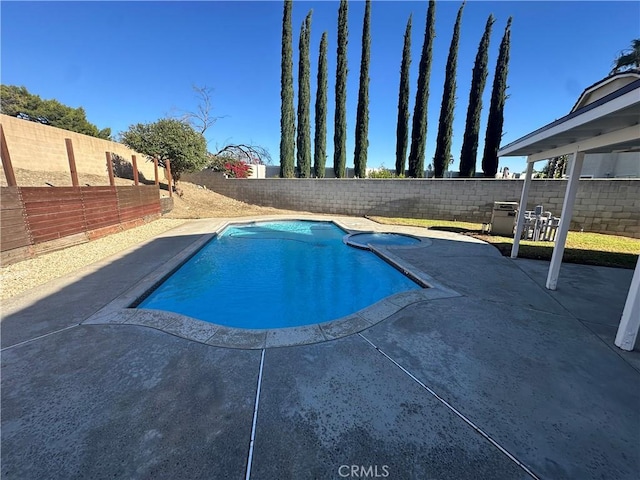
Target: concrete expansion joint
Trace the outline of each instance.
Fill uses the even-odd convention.
[[[421,387],[434,397],[447,408],[463,421],[477,433],[490,443],[502,453],[515,463],[530,476],[536,480],[540,478],[534,474],[525,464],[520,461],[486,433],[479,427],[447,401],[408,370],[381,349],[361,333],[357,333],[361,338],[402,371]]]
[[[329,336],[328,337],[328,332],[325,331],[323,326],[322,324],[318,324],[318,328],[321,334],[324,339],[324,341],[330,341],[335,339]],[[356,313],[357,316],[363,320],[365,320],[361,317]]]
[[[563,309],[565,313],[559,313],[551,311],[547,309],[534,308],[534,307],[527,305],[518,305],[522,310],[545,313],[546,314],[556,316],[562,318],[568,317],[574,320],[579,321],[581,320],[574,315],[552,297],[548,296]],[[481,298],[481,300],[494,304],[499,305],[506,305],[513,306],[514,303],[507,301],[502,301],[494,299],[485,298]],[[466,297],[473,298],[475,297],[470,296]]]
[[[602,343],[609,349],[612,351],[628,365],[635,371],[640,375],[640,369],[633,363],[628,360],[628,358],[623,354],[626,353],[623,349],[619,348],[610,342],[608,342],[599,335],[589,326],[594,324],[593,323],[577,318],[578,322],[598,339]]]
[[[73,328],[77,327],[81,325],[81,323],[76,323],[78,324],[73,324],[63,328],[41,335],[35,337],[0,349],[0,352],[16,347],[29,343],[54,335]]]
[[[261,352],[261,358],[260,362],[255,401],[254,404],[254,409],[248,454],[245,480],[250,480],[255,438],[258,412],[261,390],[261,386],[263,374],[265,351],[264,347]]]
[[[566,314],[568,316],[577,320],[580,320],[574,315],[556,299],[553,295],[549,294],[547,290],[540,287],[542,293],[555,302]],[[537,285],[537,283],[533,277],[525,270],[519,266],[517,262],[512,259],[508,257],[505,257],[530,279],[533,283]],[[533,309],[529,308],[529,310],[536,310],[538,309]],[[551,311],[546,313],[552,313]],[[558,313],[554,315],[559,315]]]

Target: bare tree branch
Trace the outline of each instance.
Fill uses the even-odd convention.
[[[213,92],[212,88],[206,86],[191,85],[199,101],[195,112],[173,109],[178,112],[169,116],[185,123],[191,125],[195,130],[204,135],[204,133],[216,123],[220,119],[226,116],[215,116],[212,114],[213,110],[212,98]]]
[[[228,144],[212,155],[217,156],[226,156],[240,160],[242,160],[249,164],[258,164],[269,165],[272,163],[272,159],[269,153],[265,148],[256,145],[238,144]]]

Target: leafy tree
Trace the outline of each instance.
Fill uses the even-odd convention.
[[[487,20],[484,32],[479,45],[472,74],[472,79],[463,141],[460,158],[460,177],[474,177],[477,156],[478,142],[482,104],[482,97],[486,83],[488,58],[488,52],[492,27],[495,21],[493,15],[490,14]]]
[[[173,180],[178,181],[182,173],[195,171],[204,168],[208,162],[206,147],[206,141],[203,135],[193,129],[190,125],[175,119],[162,119],[156,122],[144,124],[140,123],[130,126],[128,130],[121,134],[121,142],[132,149],[145,155],[151,159],[157,157],[161,166],[166,167],[166,160],[170,160]]]
[[[293,73],[292,37],[291,24],[292,0],[284,0],[284,7],[282,29],[282,47],[281,70],[281,128],[280,151],[280,176],[284,178],[292,178],[294,174],[295,132],[295,115],[294,106]]]
[[[631,41],[631,47],[628,49],[620,52],[614,61],[614,66],[610,73],[612,74],[623,71],[636,68],[640,68],[640,38]]]
[[[510,29],[513,17],[509,17],[501,43],[493,83],[491,100],[486,133],[485,138],[484,153],[482,161],[482,166],[485,177],[489,177],[493,178],[497,172],[498,166],[498,159],[497,154],[502,136],[503,121],[504,119],[503,112],[506,99],[507,79],[509,59],[510,37]]]
[[[435,177],[442,178],[449,164],[451,152],[452,133],[454,114],[456,87],[456,80],[457,58],[460,27],[464,5],[464,1],[459,9],[455,24],[446,66],[444,88],[440,114],[434,163]]]
[[[400,80],[398,110],[397,130],[396,157],[396,168],[395,170],[397,175],[404,175],[408,142],[409,103],[409,83],[411,56],[411,38],[412,16],[410,15],[406,26],[400,73]]]
[[[95,137],[110,140],[111,136],[111,129],[107,128],[100,130],[87,120],[85,110],[81,107],[75,109],[62,104],[56,100],[43,100],[37,95],[31,94],[24,86],[0,85],[0,113],[11,116]]]
[[[338,17],[338,34],[337,57],[335,96],[336,101],[334,131],[334,170],[336,178],[341,178],[345,177],[346,171],[346,130],[347,126],[346,121],[346,109],[347,79],[348,70],[347,65],[348,21],[348,0],[341,0],[340,3]]]
[[[321,39],[319,51],[316,98],[315,109],[315,127],[314,150],[314,173],[317,178],[324,178],[325,174],[326,156],[326,128],[327,104],[327,32],[323,32]]]
[[[413,115],[412,138],[409,159],[409,164],[408,177],[422,178],[424,175],[424,162],[427,132],[427,115],[429,88],[433,42],[435,35],[435,0],[430,0],[427,14],[425,32],[419,68],[417,89]]]
[[[555,169],[553,173],[553,178],[562,178],[566,173],[568,165],[568,155],[563,155],[555,158]]]
[[[312,11],[310,11],[302,24],[299,41],[299,64],[298,87],[298,122],[297,145],[297,164],[300,177],[306,178],[310,177],[311,157],[310,118],[310,61],[309,57],[311,20],[312,15]]]
[[[368,95],[369,83],[370,39],[370,20],[371,0],[366,0],[365,12],[363,23],[362,46],[359,89],[357,110],[354,164],[355,176],[363,179],[366,175],[367,153],[368,145],[369,99]]]
[[[556,162],[558,157],[555,157],[548,160],[546,165],[542,168],[541,172],[544,176],[544,178],[549,178],[549,177],[553,178],[553,175],[555,171],[556,166]]]
[[[566,171],[568,155],[563,155],[558,157],[554,157],[548,160],[547,164],[543,168],[541,172],[543,178],[562,178]]]

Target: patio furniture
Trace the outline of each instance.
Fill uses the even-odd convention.
[[[554,217],[552,213],[544,210],[543,205],[538,205],[533,211],[525,211],[524,225],[521,238],[526,240],[541,241],[553,241],[559,224],[559,218]]]
[[[547,221],[544,226],[542,233],[542,241],[555,241],[556,232],[559,226],[560,218],[551,216]]]
[[[536,216],[534,230],[533,240],[535,241],[544,240],[544,233],[546,229],[549,220],[552,216],[551,212],[546,212],[538,214],[538,210],[536,208]]]
[[[525,240],[532,239],[535,226],[535,216],[533,211],[525,211],[524,223],[521,238]]]

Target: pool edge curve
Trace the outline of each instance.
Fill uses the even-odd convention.
[[[391,250],[397,248],[415,248],[421,245],[396,247],[370,247],[371,251],[400,270],[414,281],[426,288],[397,293],[347,316],[320,323],[273,329],[243,329],[212,323],[169,311],[135,308],[144,297],[230,224],[260,222],[261,220],[234,219],[215,222],[211,229],[166,263],[136,283],[132,288],[118,296],[108,304],[80,324],[85,325],[130,325],[151,328],[189,340],[213,346],[242,349],[259,349],[303,345],[333,340],[363,331],[388,318],[411,304],[435,299],[457,297],[461,294],[440,284],[424,272],[418,271],[393,254]],[[323,221],[329,221],[348,233],[355,232],[339,221],[324,218]]]

